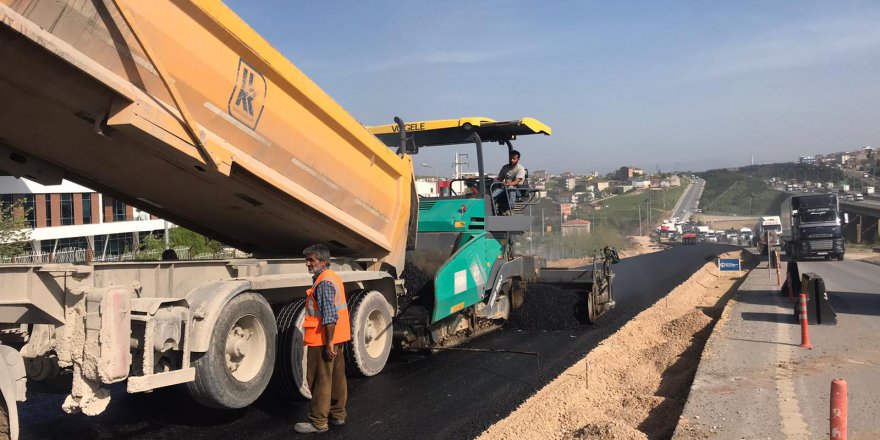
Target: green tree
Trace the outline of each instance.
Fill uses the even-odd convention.
[[[27,224],[26,219],[26,213],[23,199],[20,199],[11,204],[0,203],[0,258],[9,258],[20,254],[24,252],[28,249],[30,240],[30,229]]]
[[[174,227],[169,230],[169,244],[172,249],[184,247],[190,250],[191,255],[196,255],[206,253],[216,254],[225,246],[221,243],[183,227]],[[140,251],[144,253],[148,258],[153,258],[154,255],[160,255],[165,248],[165,241],[163,237],[154,235],[150,235],[141,241],[141,246]]]

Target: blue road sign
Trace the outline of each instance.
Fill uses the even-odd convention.
[[[718,264],[720,271],[741,271],[741,264],[740,259],[734,258],[728,258],[730,259],[722,258],[718,258]]]

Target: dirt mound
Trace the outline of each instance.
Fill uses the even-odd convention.
[[[623,248],[618,250],[620,258],[626,258],[655,252],[666,249],[667,246],[651,242],[650,237],[644,236],[627,236],[625,239],[625,244]],[[592,263],[592,257],[586,257],[582,258],[572,258],[547,261],[547,266],[564,268],[584,266]]]
[[[718,316],[718,307],[723,305],[738,276],[720,273],[712,261],[651,307],[638,315],[586,356],[525,402],[509,416],[486,430],[479,438],[485,440],[508,439],[512,438],[653,440],[671,438],[684,405],[705,343]],[[549,299],[538,295],[537,301]],[[728,257],[740,256],[732,253]]]
[[[619,252],[620,258],[626,258],[659,251],[665,249],[667,246],[652,242],[648,236],[626,236],[626,246]]]
[[[622,423],[618,422],[606,422],[602,423],[590,423],[574,432],[570,438],[581,440],[642,440],[646,438],[645,434]]]

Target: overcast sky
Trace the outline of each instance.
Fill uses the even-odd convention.
[[[389,123],[396,114],[408,121],[480,116],[501,120],[535,117],[552,127],[553,135],[520,139],[515,145],[523,154],[522,163],[532,170],[606,172],[626,164],[663,172],[674,168],[695,170],[748,164],[753,153],[757,163],[791,161],[802,155],[850,150],[880,143],[880,1],[666,1],[545,2],[506,0],[484,1],[361,1],[225,0],[228,5],[360,121],[368,125]],[[429,163],[443,176],[449,173],[455,149],[444,148],[420,154],[414,161]],[[492,147],[486,159],[491,172],[506,161],[501,149]],[[476,170],[475,154],[470,154],[470,170]]]

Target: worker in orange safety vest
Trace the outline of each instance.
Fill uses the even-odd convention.
[[[307,247],[303,252],[309,272],[313,275],[313,287],[307,290],[304,324],[304,343],[307,347],[307,381],[312,395],[309,414],[309,421],[295,424],[295,431],[301,433],[327,432],[329,425],[339,426],[344,425],[346,417],[347,385],[345,374],[344,343],[351,340],[351,328],[343,282],[336,273],[329,269],[330,253],[326,246],[318,244]]]

